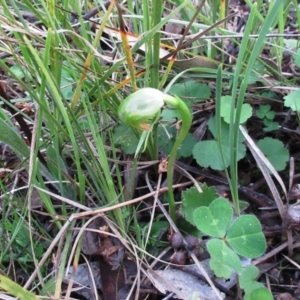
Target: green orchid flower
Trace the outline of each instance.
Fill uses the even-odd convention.
[[[175,203],[172,186],[173,182],[173,166],[175,162],[177,151],[190,129],[192,121],[192,117],[188,108],[184,102],[177,96],[173,97],[153,88],[142,88],[127,97],[120,105],[118,109],[118,115],[121,121],[133,127],[143,131],[150,131],[159,118],[162,107],[165,103],[173,106],[178,109],[182,119],[182,124],[181,129],[170,154],[168,163],[167,176],[168,187],[169,205],[170,216],[174,221],[176,220],[175,207]],[[144,143],[147,138],[145,134],[142,134],[140,142]],[[140,145],[138,145],[138,149],[140,149]]]
[[[158,118],[160,111],[164,104],[164,94],[160,91],[153,88],[144,88],[137,91],[129,96],[123,101],[119,107],[118,112],[119,117],[121,121],[135,128],[143,130],[150,130],[150,125],[154,123]]]

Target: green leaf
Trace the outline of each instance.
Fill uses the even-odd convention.
[[[154,246],[157,242],[157,240],[161,234],[162,231],[167,231],[170,225],[169,224],[167,221],[161,221],[155,220],[151,225],[151,230],[149,240],[149,245]],[[144,226],[143,231],[146,237],[149,227],[149,223],[147,223],[145,227]]]
[[[283,143],[279,140],[268,137],[265,138],[260,140],[259,140],[257,144],[258,148],[260,149],[270,162],[277,171],[281,171],[285,169],[286,165],[286,164],[289,160],[289,153],[288,149],[285,148]]]
[[[275,92],[268,90],[269,91],[265,91],[260,95],[263,97],[271,99],[276,99],[276,97],[277,97]]]
[[[278,129],[279,124],[278,122],[274,122],[270,120],[265,118],[263,121],[264,125],[268,127],[263,128],[263,131],[268,132],[273,131]]]
[[[266,288],[260,288],[255,290],[249,295],[245,295],[244,300],[274,300],[274,298],[270,291]]]
[[[236,253],[227,246],[224,241],[217,239],[210,239],[207,244],[207,248],[211,256],[210,262],[209,263],[211,268],[214,272],[217,277],[223,277],[228,279],[233,271],[240,273],[242,269],[242,265],[240,260]]]
[[[11,67],[10,70],[12,72],[13,76],[18,78],[21,79],[25,78],[28,81],[32,80],[32,76],[28,69],[23,66],[22,67],[17,63]]]
[[[284,97],[285,101],[284,102],[284,106],[289,107],[294,111],[299,111],[300,109],[300,89],[297,90],[292,92],[285,96]]]
[[[188,81],[182,83],[174,84],[171,88],[169,93],[172,95],[176,95],[182,99],[184,101],[188,103],[195,103],[204,102],[204,101],[209,99],[211,95],[211,90],[209,86],[207,84],[192,80]]]
[[[226,199],[222,198],[218,198],[213,201],[208,207],[203,206],[195,210],[194,215],[194,221],[198,229],[207,235],[214,237],[220,237],[220,238],[224,237],[229,225],[233,215],[233,211],[230,205]]]
[[[182,194],[182,205],[180,211],[180,212],[187,221],[192,224],[195,225],[194,218],[194,210],[202,206],[209,206],[212,202],[212,201],[218,197],[218,195],[215,188],[213,187],[207,187],[207,185],[202,183],[201,188],[203,192],[204,193],[200,193],[195,187],[185,190]]]
[[[113,140],[116,145],[120,145],[123,151],[127,154],[134,154],[138,145],[139,141],[137,137],[129,125],[123,123],[117,126],[116,125],[113,135]]]
[[[270,111],[266,113],[266,118],[269,120],[273,120],[275,116],[275,112],[274,111]]]
[[[12,295],[21,299],[26,300],[38,300],[39,298],[22,287],[8,278],[0,274],[0,288],[8,292]]]
[[[0,117],[0,129],[1,127],[0,134],[0,141],[4,142],[6,144],[13,149],[13,150],[20,158],[29,157],[30,152],[28,147],[24,141],[21,137],[14,129],[14,128],[2,119]]]
[[[161,114],[161,120],[165,121],[176,120],[180,120],[181,118],[179,111],[176,109],[170,108],[167,108],[163,109],[163,110]]]
[[[177,152],[177,159],[181,158],[182,157],[188,157],[192,155],[192,150],[196,142],[194,135],[190,133],[189,132],[179,148]]]
[[[219,147],[218,142],[214,140],[215,141],[201,141],[197,143],[196,144],[193,149],[193,155],[199,165],[205,168],[210,167],[215,170],[223,170],[229,166],[230,162],[229,157],[230,159],[230,150],[228,146],[223,146],[223,153],[225,160],[225,166],[223,163],[221,153],[219,149]]]
[[[175,127],[176,126],[159,126],[158,131],[158,144],[159,148],[161,148],[165,154],[170,154],[177,136],[177,131]],[[182,157],[188,157],[192,155],[192,150],[195,144],[195,137],[190,133],[188,133],[186,137],[180,146],[177,152],[176,158],[178,159]]]
[[[295,54],[294,52],[293,55],[294,62],[299,69],[300,67],[300,48],[298,48]]]
[[[257,278],[259,274],[259,270],[256,266],[250,265],[248,266],[246,266],[239,275],[239,281],[240,287],[244,290],[246,294],[249,294],[254,290],[265,286],[263,284],[256,281],[256,277]]]
[[[230,124],[230,118],[232,102],[232,97],[230,96],[224,96],[222,97],[221,98],[221,115],[226,123]],[[240,124],[245,123],[252,115],[252,107],[248,104],[246,103],[242,105],[242,107],[240,119]]]
[[[265,118],[267,113],[270,111],[271,106],[268,104],[266,105],[260,105],[259,108],[256,113],[257,117],[261,119]]]
[[[229,125],[223,121],[221,121],[221,140],[220,142],[222,147],[225,166],[223,163],[221,154],[217,140],[209,141],[201,141],[195,144],[193,151],[193,155],[199,165],[203,167],[210,167],[216,170],[223,170],[229,166],[231,158],[230,156]],[[244,138],[240,133],[238,144],[238,160],[242,159],[246,153],[246,149],[243,144]],[[210,130],[215,138],[217,135],[217,131],[215,122],[215,118],[211,118],[208,124]]]
[[[262,77],[265,73],[265,65],[258,61],[257,60],[254,64],[250,73],[250,75],[247,81],[247,84],[253,84],[257,82],[261,82],[262,81]]]
[[[261,256],[265,252],[266,248],[266,243],[265,238],[262,232],[261,225],[259,221],[255,216],[251,215],[242,215],[235,220],[230,227],[227,234],[226,239],[230,246],[240,255],[247,258],[255,258]]]

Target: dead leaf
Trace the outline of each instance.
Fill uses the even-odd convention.
[[[191,296],[195,293],[199,294],[203,300],[217,300],[219,299],[214,292],[210,286],[202,281],[198,278],[190,273],[175,269],[168,269],[166,270],[159,270],[155,271],[149,270],[147,271],[150,279],[153,284],[161,293],[165,294],[168,292],[172,292],[177,296],[172,296],[178,299],[189,300]],[[223,298],[225,298],[224,293],[220,293]]]

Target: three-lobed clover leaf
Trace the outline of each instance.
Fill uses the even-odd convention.
[[[268,103],[267,105],[260,105],[259,108],[256,113],[257,117],[261,119],[266,118],[269,120],[273,120],[275,116],[275,112],[271,110],[270,111],[271,107]]]
[[[274,300],[274,299],[271,293],[267,288],[263,287],[263,288],[256,289],[250,294],[245,295],[244,300]]]
[[[196,209],[194,213],[194,222],[197,228],[206,235],[214,238],[207,241],[207,248],[211,256],[210,265],[217,276],[228,278],[231,274],[232,271],[241,272],[242,268],[240,259],[238,255],[248,258],[253,258],[261,256],[264,252],[266,248],[266,243],[259,220],[254,215],[241,215],[232,222],[233,216],[233,211],[231,206],[226,198],[217,198],[211,202],[208,206],[202,206]]]
[[[228,279],[233,271],[240,273],[242,269],[242,265],[240,260],[237,254],[227,246],[225,242],[219,239],[212,239],[207,242],[207,249],[211,256],[210,262],[209,263],[211,268],[214,272],[217,277],[222,277]]]
[[[226,237],[227,242],[233,249],[236,252],[240,255],[247,258],[255,258],[261,256],[265,252],[266,248],[266,243],[259,220],[253,215],[242,215],[235,220],[231,225],[228,230]]]
[[[194,216],[195,209],[196,209],[202,206],[209,206],[213,201],[215,199],[218,197],[216,190],[214,187],[209,187],[208,188],[206,184],[201,184],[202,193],[201,193],[194,187],[185,190],[182,194],[182,205],[180,211],[180,212],[187,221],[192,224],[195,225]]]
[[[256,266],[250,265],[249,265],[245,267],[239,275],[239,283],[240,287],[244,290],[246,294],[250,294],[253,290],[264,287],[264,285],[263,284],[256,281],[256,277],[257,278],[259,274],[259,270]]]
[[[227,231],[229,225],[233,216],[233,212],[232,208],[226,199],[222,198],[216,198],[208,207],[204,206],[199,208],[195,210],[194,215],[194,221],[198,229],[207,235],[220,238],[224,237]]]

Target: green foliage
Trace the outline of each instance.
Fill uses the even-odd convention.
[[[122,123],[115,127],[113,135],[113,141],[115,145],[120,145],[122,150],[127,154],[134,154],[136,151],[138,143],[138,138],[130,126],[126,124]]]
[[[281,171],[285,169],[286,165],[286,164],[289,160],[289,153],[288,149],[285,148],[283,143],[279,140],[268,137],[265,138],[258,141],[257,145],[259,148],[264,154],[268,159],[273,166],[277,171]]]
[[[0,248],[1,248],[0,255],[0,262],[3,263],[13,260],[21,265],[26,265],[34,262],[34,258],[32,254],[31,247],[31,242],[28,227],[22,219],[18,220],[18,216],[15,214],[15,219],[11,221],[7,218],[0,226],[0,230],[7,234],[2,236]],[[34,241],[35,258],[40,259],[44,253],[47,248],[47,243],[38,241],[38,240],[34,235]],[[5,236],[12,236],[11,240],[6,240]]]
[[[294,62],[299,69],[300,67],[300,49],[299,47],[295,53],[293,53],[293,56]]]
[[[203,194],[199,193],[195,187],[183,192],[183,197],[181,213],[187,220],[193,224],[205,235],[211,237],[207,243],[207,249],[210,255],[210,266],[216,276],[220,277],[229,278],[232,272],[236,272],[241,277],[240,280],[241,287],[245,290],[246,295],[251,295],[254,290],[264,286],[255,281],[258,272],[256,267],[247,267],[243,268],[239,255],[248,258],[260,257],[264,252],[266,248],[266,243],[259,220],[254,215],[244,215],[234,218],[232,208],[228,201],[224,198],[217,197],[215,191],[203,186]],[[189,220],[193,214],[193,221]]]
[[[230,124],[231,106],[233,105],[232,102],[232,97],[230,96],[225,96],[221,97],[221,112],[220,110],[221,115],[226,123]],[[239,121],[240,124],[242,124],[246,122],[252,115],[252,108],[249,103],[244,103],[242,106],[241,111],[241,115]],[[235,109],[235,113],[236,115],[236,111]]]
[[[266,243],[259,220],[253,215],[242,215],[235,219],[229,228],[227,234],[226,239],[229,244],[238,254],[247,258],[255,258],[261,256],[264,252],[266,248]]]
[[[197,209],[194,213],[194,218],[197,228],[207,235],[214,237],[223,238],[226,232],[231,221],[233,215],[233,211],[231,207],[228,202],[223,198],[217,198],[208,206],[203,206]],[[219,217],[222,216],[222,218]]]
[[[114,130],[113,137],[113,141],[115,145],[119,145],[123,151],[127,154],[135,154],[139,140],[136,134],[130,126],[123,123],[116,126]],[[178,133],[175,126],[168,126],[158,125],[158,147],[166,154],[170,154],[176,140]],[[192,150],[195,143],[195,137],[190,133],[188,133],[185,139],[184,139],[177,152],[176,158],[178,159],[182,157],[188,157],[192,155]]]
[[[151,225],[151,228],[149,238],[149,246],[154,246],[157,242],[157,240],[160,235],[162,231],[167,231],[169,227],[169,223],[166,221],[155,220]],[[146,223],[144,227],[142,229],[142,233],[144,237],[146,237],[149,229],[149,223]],[[165,247],[165,243],[161,243],[161,245],[156,245]]]
[[[273,131],[278,129],[279,124],[278,122],[274,122],[265,118],[263,121],[263,123],[266,127],[262,129],[266,132],[268,132]]]
[[[294,111],[300,111],[300,89],[297,90],[292,92],[285,96],[284,97],[285,101],[284,102],[284,106],[289,107]]]
[[[245,291],[245,295],[244,299],[251,300],[259,300],[264,299],[269,300],[273,300],[273,297],[269,290],[265,288],[263,284],[256,281],[256,279],[259,275],[259,271],[257,267],[252,265],[251,265],[244,267],[242,271],[239,275],[239,283],[241,288]]]
[[[264,287],[262,283],[260,283],[255,280],[258,276],[259,275],[259,271],[258,268],[252,265],[249,265],[244,268],[240,274],[239,279],[239,283],[240,287],[244,290],[246,294],[249,294],[254,290],[259,288]]]
[[[266,126],[263,130],[266,132],[268,132],[279,129],[278,128],[278,122],[273,122],[273,120],[275,116],[275,113],[272,109],[271,111],[271,107],[268,103],[267,105],[260,105],[259,108],[256,113],[257,117],[263,120],[263,124]],[[267,97],[274,98],[274,93],[270,93],[272,92],[268,93],[265,93],[261,96]]]
[[[179,97],[188,104],[199,103],[203,102],[207,100],[211,97],[211,88],[206,84],[198,81],[190,80],[191,81],[186,81],[181,83],[175,84],[171,87],[170,92],[171,95],[176,95]]]
[[[268,289],[264,288],[258,288],[260,289],[255,289],[251,294],[247,295],[245,295],[244,300],[263,300],[261,299],[268,300],[272,300],[274,299],[271,293]]]
[[[158,147],[163,150],[164,154],[170,154],[177,137],[178,133],[175,126],[164,126],[160,125],[158,129]],[[178,159],[182,157],[188,157],[192,155],[192,150],[195,144],[195,137],[190,133],[189,132],[183,141],[177,152],[176,158]]]
[[[218,197],[216,190],[214,187],[208,187],[205,183],[200,185],[203,192],[201,193],[194,187],[185,190],[182,194],[182,205],[180,211],[180,212],[186,220],[190,223],[194,225],[197,225],[194,221],[194,215],[195,209],[196,209],[203,206],[209,206],[212,202],[212,201]]]
[[[233,270],[240,274],[242,269],[242,265],[240,260],[237,254],[231,249],[227,246],[225,242],[219,239],[212,239],[207,242],[207,248],[211,256],[211,258],[209,263],[211,268],[214,272],[217,277],[229,278]]]
[[[271,107],[268,103],[267,105],[260,105],[259,108],[256,113],[257,117],[261,119],[267,118],[269,120],[273,120],[275,116],[275,112],[271,110],[270,111]]]
[[[243,215],[237,218],[232,223],[233,211],[227,200],[223,198],[217,198],[207,207],[202,206],[196,209],[194,213],[194,221],[198,229],[208,236],[219,238],[219,240],[214,239],[208,242],[208,250],[213,261],[214,271],[222,269],[220,265],[226,264],[226,272],[227,276],[222,276],[228,278],[232,272],[229,272],[229,264],[233,263],[235,267],[231,267],[234,271],[241,272],[236,268],[240,268],[236,265],[236,258],[238,254],[244,257],[251,258],[258,257],[263,254],[266,248],[266,244],[259,220],[255,216],[249,215]],[[233,262],[228,262],[225,260],[231,260],[232,258]],[[231,249],[226,245],[228,244],[231,248]],[[213,249],[215,245],[217,249]]]
[[[223,170],[229,166],[231,161],[230,146],[230,136],[229,125],[222,121],[221,122],[221,141],[214,140],[208,141],[201,141],[196,144],[193,149],[193,155],[199,165],[203,167],[210,167],[216,170]],[[238,160],[242,159],[246,153],[246,149],[243,143],[245,138],[241,135],[239,135],[238,146],[237,150],[238,152]],[[208,124],[209,129],[215,138],[217,137],[217,130],[216,125],[215,118],[211,118]],[[220,147],[222,147],[224,161],[223,163]]]
[[[39,298],[34,294],[28,291],[21,286],[1,274],[0,275],[0,288],[8,292],[12,295],[20,299],[27,300],[38,300]]]

